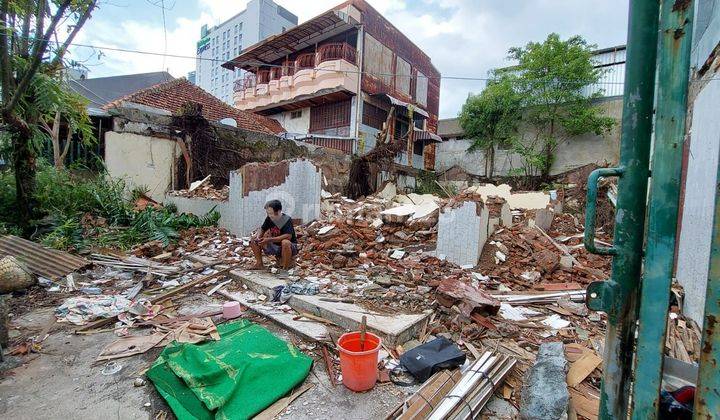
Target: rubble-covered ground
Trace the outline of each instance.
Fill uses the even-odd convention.
[[[61,404],[58,413],[116,414],[120,418],[172,418],[171,412],[143,375],[166,341],[152,342],[157,333],[172,334],[177,340],[212,340],[214,323],[222,322],[220,311],[228,293],[240,293],[255,307],[242,315],[263,324],[313,357],[316,362],[307,381],[315,385],[287,408],[285,418],[381,418],[418,388],[394,385],[387,376],[371,392],[357,395],[329,380],[323,355],[323,344],[291,332],[256,312],[266,310],[303,318],[283,302],[291,294],[318,295],[332,300],[355,303],[371,311],[390,314],[432,312],[419,335],[407,343],[381,350],[382,365],[393,370],[401,353],[439,336],[451,339],[473,360],[488,349],[516,357],[518,363],[495,394],[494,406],[505,404],[503,416],[519,407],[520,391],[541,342],[562,341],[573,375],[573,362],[589,364],[579,376],[568,377],[572,411],[582,418],[596,418],[606,317],[585,307],[584,290],[590,282],[606,280],[610,273],[610,258],[587,253],[582,245],[583,224],[577,215],[555,211],[550,227],[544,230],[535,223],[535,210],[513,209],[511,225],[498,227],[485,243],[477,267],[460,267],[435,254],[439,214],[452,200],[426,195],[398,195],[390,185],[375,195],[355,202],[339,195],[323,194],[321,219],[297,228],[300,251],[296,265],[288,274],[289,285],[276,297],[254,293],[224,272],[183,292],[158,300],[163,294],[229,267],[250,267],[254,262],[248,239],[234,236],[222,229],[211,227],[185,229],[176,243],[165,247],[160,241],[150,241],[125,254],[99,249],[87,257],[95,262],[91,268],[56,282],[42,278],[39,285],[10,297],[11,340],[0,385],[0,414],[21,418],[29,413],[52,413],[52,401]],[[667,353],[683,360],[698,360],[698,327],[680,317],[674,309]],[[121,337],[137,337],[148,349],[130,357],[118,358],[111,345]],[[558,194],[559,199],[579,196],[572,184]],[[597,231],[600,244],[611,243],[610,231]],[[339,372],[336,350],[328,345],[335,373]],[[222,197],[202,186],[198,194]],[[95,327],[94,321],[106,318],[112,321]],[[343,331],[331,325],[333,339]],[[124,367],[112,374],[113,362]]]

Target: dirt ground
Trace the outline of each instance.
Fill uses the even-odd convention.
[[[42,344],[41,353],[24,356],[7,356],[5,362],[0,368],[0,418],[25,419],[58,419],[65,418],[100,419],[153,419],[165,414],[167,419],[175,418],[150,381],[138,387],[134,383],[153,362],[162,349],[156,348],[144,354],[116,360],[123,368],[113,375],[103,375],[104,363],[94,364],[95,359],[103,348],[117,338],[112,332],[83,335],[72,334],[70,326],[54,323],[54,306],[32,310],[12,320],[11,327],[15,334],[39,334],[51,324],[54,329]],[[281,418],[291,419],[370,419],[383,418],[402,400],[415,391],[415,387],[401,388],[391,384],[379,384],[369,392],[355,393],[340,385],[333,387],[328,378],[323,360],[310,353],[316,360],[306,382],[314,386],[293,402]],[[246,316],[254,322],[260,323],[282,339],[296,343],[310,343],[263,318],[247,312]],[[196,306],[205,308],[222,302],[198,295],[188,297]]]

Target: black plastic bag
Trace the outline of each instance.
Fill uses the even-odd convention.
[[[445,338],[440,337],[430,342],[423,344],[404,353],[400,358],[400,362],[414,377],[423,382],[430,378],[434,373],[443,369],[450,369],[462,365],[466,359],[466,355],[452,342]]]

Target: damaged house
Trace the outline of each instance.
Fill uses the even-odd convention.
[[[286,204],[286,212],[299,221],[308,221],[318,218],[322,177],[321,168],[329,165],[342,166],[344,155],[338,151],[339,160],[322,160],[327,154],[324,149],[310,145],[303,146],[277,136],[284,130],[277,120],[231,107],[185,79],[177,79],[144,89],[103,106],[112,117],[112,129],[104,134],[106,168],[110,176],[125,180],[129,188],[140,190],[156,201],[175,204],[180,212],[202,215],[214,210],[220,214],[220,225],[237,234],[247,234],[261,222],[262,212],[257,212],[269,198],[279,198]],[[310,156],[319,160],[317,165],[310,161]]]
[[[257,113],[280,122],[287,132],[284,137],[339,150],[347,154],[363,155],[375,147],[378,135],[387,123],[387,136],[407,142],[407,146],[396,158],[391,172],[408,175],[409,187],[414,187],[414,176],[418,170],[433,170],[435,162],[435,143],[440,141],[437,131],[440,74],[425,53],[366,2],[362,0],[350,0],[302,24],[247,48],[241,54],[223,65],[229,70],[246,70],[246,77],[235,82],[234,104],[238,109]],[[388,120],[388,113],[392,107],[395,113]]]

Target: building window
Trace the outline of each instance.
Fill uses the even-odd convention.
[[[417,103],[422,106],[427,106],[428,88],[428,78],[420,72],[417,72],[416,80],[416,84],[415,95],[414,97]]]
[[[395,118],[395,122],[394,137],[396,139],[403,139],[407,135],[409,128],[409,120],[405,117],[399,117],[401,116]]]
[[[423,156],[424,150],[425,145],[423,140],[418,140],[420,141],[415,141],[413,145],[413,154],[420,156]]]
[[[362,122],[363,124],[380,130],[385,122],[387,117],[387,112],[381,108],[373,105],[367,102],[363,102],[363,111]]]
[[[286,30],[286,27],[283,26],[281,29],[281,31],[283,34]]]
[[[290,119],[297,119],[302,117],[302,110],[297,110],[295,111],[291,111],[290,115]]]
[[[330,135],[346,136],[349,135],[349,128],[351,116],[351,100],[344,101],[326,104],[311,108],[310,113],[310,126],[309,131],[312,133],[318,133]]]

